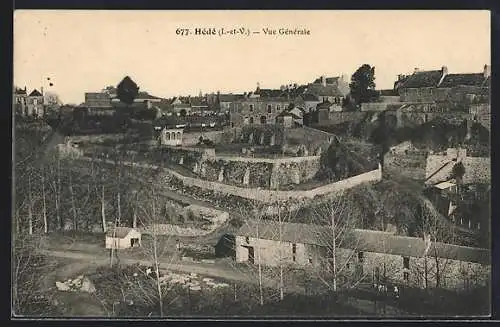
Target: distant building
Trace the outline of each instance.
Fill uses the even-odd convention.
[[[14,91],[13,103],[14,105],[14,110],[17,115],[24,116],[28,116],[29,114],[27,110],[27,93],[26,86],[24,89],[18,88],[16,87]]]
[[[105,249],[126,249],[141,246],[141,233],[137,230],[132,228],[124,227],[117,227],[110,229],[106,232],[105,241]]]
[[[413,287],[436,287],[437,279],[440,278],[440,287],[451,289],[466,289],[470,284],[485,285],[490,278],[490,252],[486,249],[466,247],[433,241],[430,248],[423,238],[399,236],[389,232],[355,229],[337,245],[336,260],[345,264],[344,273],[364,282],[404,284]],[[262,220],[246,222],[235,235],[235,262],[247,262],[251,264],[261,264],[267,266],[277,266],[281,263],[291,266],[315,269],[320,272],[332,272],[331,230],[326,226],[292,223],[280,223],[273,221]],[[436,276],[436,268],[434,262],[438,261],[441,268],[439,277]]]
[[[276,117],[290,106],[291,100],[287,98],[274,98],[268,97],[264,98],[258,97],[260,98],[248,98],[231,103],[230,116],[230,123],[231,127],[240,127],[246,125],[272,125],[277,123]]]
[[[108,93],[98,92],[86,92],[85,95],[85,101],[84,103],[86,107],[91,108],[105,108],[110,107],[112,106],[111,102],[111,98],[109,94]]]
[[[407,76],[403,75],[399,75],[397,80],[394,84],[394,89],[399,94],[401,102],[464,102],[468,103],[489,101],[489,92],[491,76],[491,69],[489,65],[485,65],[482,73],[471,73],[449,74],[447,66],[443,66],[440,70],[422,71],[416,68],[413,74]]]
[[[220,110],[224,112],[229,112],[231,108],[231,104],[236,101],[244,99],[245,95],[239,94],[218,94],[218,101]]]
[[[347,82],[344,77],[332,77],[328,78],[323,75],[312,83],[310,83],[305,91],[305,94],[310,94],[316,97],[320,100],[324,101],[328,101],[333,104],[341,106],[343,100],[349,91],[349,87]]]
[[[43,93],[42,93],[35,89],[30,93],[26,99],[26,103],[27,113],[28,115],[33,116],[40,117],[44,115],[44,98]]]

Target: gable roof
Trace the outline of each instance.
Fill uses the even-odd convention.
[[[40,97],[38,96],[43,96],[38,90],[34,89],[29,95],[30,97],[35,96]]]
[[[343,95],[340,91],[336,85],[328,85],[324,86],[320,84],[309,84],[306,92],[313,95],[318,96],[327,96],[342,97]]]
[[[442,70],[433,70],[431,71],[426,71],[416,72],[409,76],[408,76],[406,80],[399,88],[417,88],[432,87],[436,87],[441,79],[443,73]]]
[[[321,100],[318,98],[319,97],[310,93],[307,93],[302,97],[304,101],[316,102]]]
[[[124,238],[133,230],[135,230],[133,228],[125,227],[114,227],[116,228],[112,228],[107,231],[106,234],[107,237]]]
[[[231,102],[235,101],[244,97],[244,95],[240,94],[219,94],[218,99],[219,97],[219,102]]]
[[[444,88],[460,86],[477,86],[479,87],[483,85],[485,81],[484,74],[480,73],[472,73],[470,74],[450,74],[446,75],[442,81],[439,86]]]
[[[144,92],[139,92],[137,96],[136,95],[136,99],[146,99],[144,100],[151,99],[160,99],[162,98],[158,97],[148,94],[150,93]]]
[[[14,93],[17,95],[27,95],[27,93],[25,89],[17,88],[16,88]]]
[[[354,229],[348,235],[346,234],[342,243],[338,247],[376,253],[384,253],[409,257],[422,257],[426,248],[426,243],[422,238],[402,236],[395,235],[389,232],[360,229]],[[331,245],[331,230],[326,226],[312,224],[294,223],[285,222],[281,224],[281,240],[285,242],[322,246],[327,247]],[[490,264],[490,251],[486,249],[460,246],[438,242],[434,242],[431,251],[433,256],[468,262],[475,262],[485,264]],[[237,236],[250,237],[278,241],[280,240],[280,226],[279,222],[267,220],[250,220],[240,228],[236,234]]]

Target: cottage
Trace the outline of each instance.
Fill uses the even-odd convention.
[[[377,282],[388,282],[418,287],[443,287],[454,289],[468,287],[471,283],[486,284],[490,277],[490,252],[485,249],[467,247],[438,242],[430,242],[418,237],[397,236],[392,232],[355,229],[350,232],[346,232],[337,246],[335,258],[346,267],[346,272],[363,280]],[[235,237],[235,249],[236,261],[277,267],[280,263],[308,269],[313,268],[318,271],[330,271],[332,262],[332,243],[331,229],[326,226],[292,223],[279,223],[274,221],[263,220],[248,222],[240,228]]]
[[[106,235],[105,244],[106,249],[125,249],[130,248],[137,247],[141,245],[141,233],[137,230],[132,228],[124,227],[116,227],[107,231]]]

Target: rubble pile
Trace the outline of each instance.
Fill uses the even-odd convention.
[[[82,275],[81,275],[73,279],[68,279],[67,281],[61,282],[57,281],[55,282],[56,286],[59,291],[66,291],[94,293],[96,290],[95,286],[89,278]]]

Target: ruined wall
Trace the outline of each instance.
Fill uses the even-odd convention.
[[[208,131],[203,133],[199,132],[192,132],[184,133],[182,139],[182,144],[185,146],[189,146],[198,144],[200,136],[203,136],[204,139],[208,139],[215,143],[220,143],[222,140],[223,131]]]

